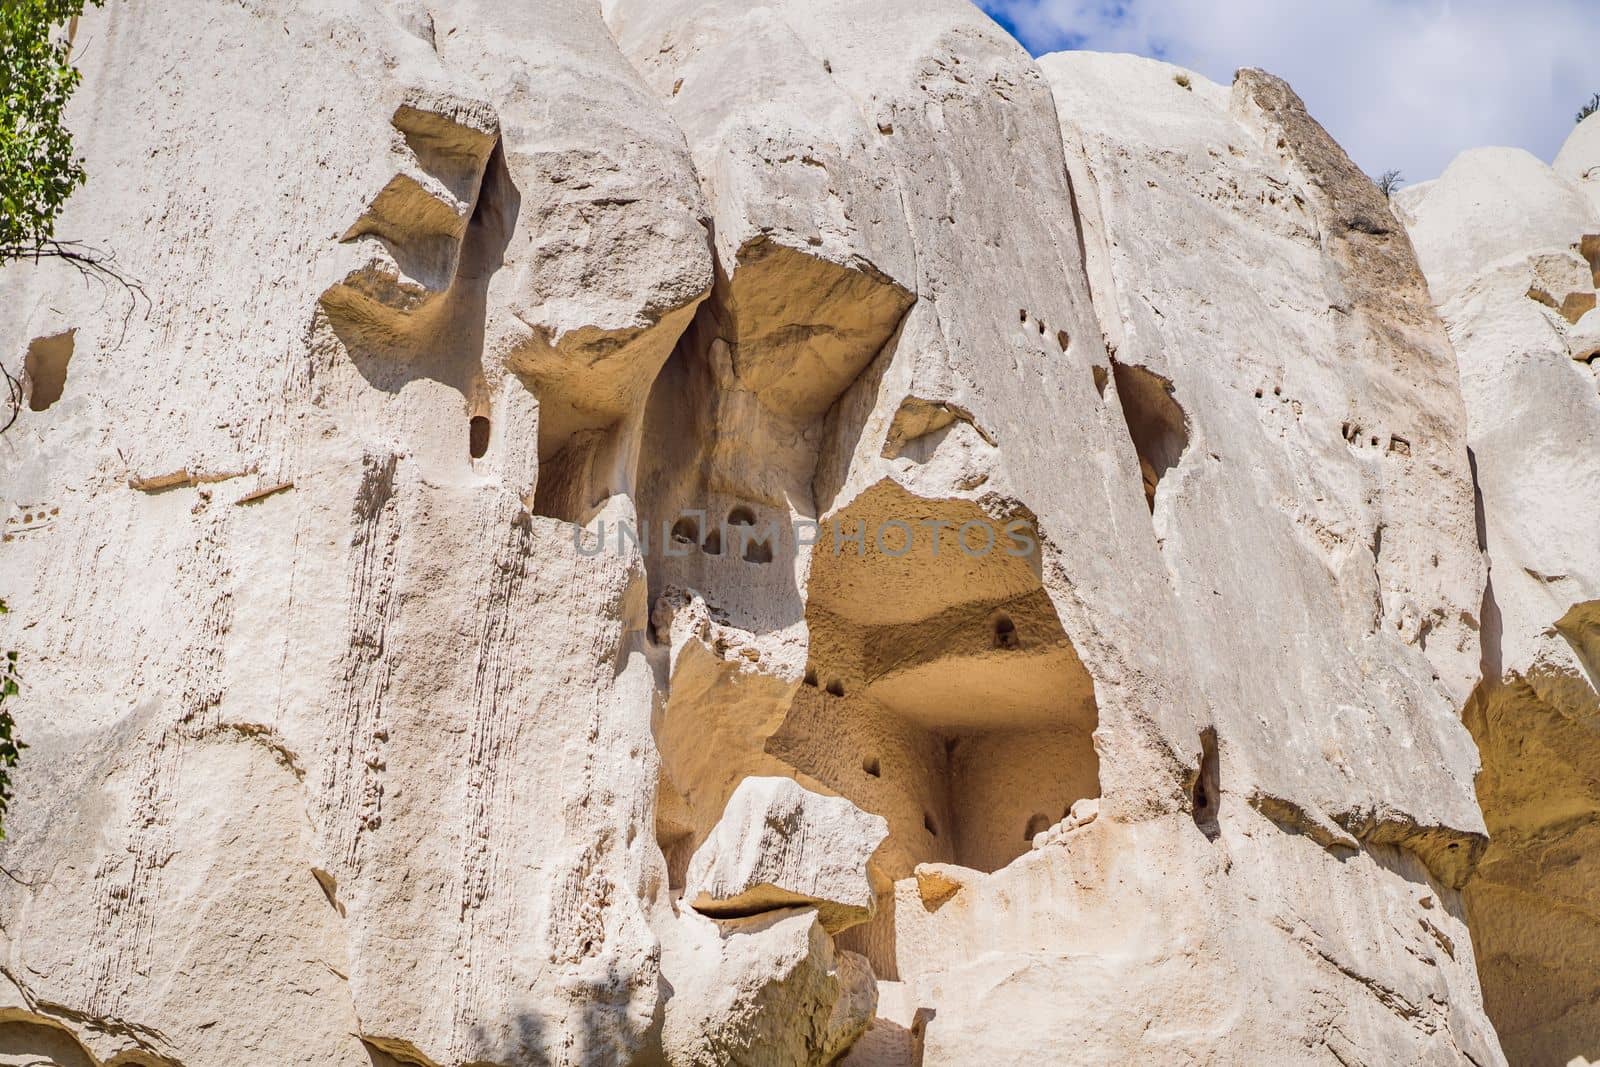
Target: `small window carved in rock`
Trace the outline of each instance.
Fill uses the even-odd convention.
[[[1200,734],[1201,748],[1201,765],[1194,781],[1192,793],[1193,817],[1196,824],[1207,837],[1214,840],[1220,834],[1220,769],[1215,730],[1209,727]]]
[[[1187,417],[1175,399],[1172,382],[1143,367],[1119,364],[1113,366],[1118,398],[1138,457],[1147,504],[1151,513],[1155,511],[1157,488],[1164,475],[1179,463],[1189,443],[1189,433]]]
[[[471,458],[475,460],[483,458],[487,453],[490,441],[491,424],[487,417],[479,415],[471,418],[469,424],[469,453]]]
[[[685,516],[677,520],[673,526],[671,532],[672,539],[677,543],[683,545],[698,545],[699,541],[698,525],[693,518]]]
[[[24,360],[24,373],[29,384],[28,405],[33,412],[44,411],[58,401],[63,393],[68,371],[68,365],[74,351],[75,331],[69,330],[58,334],[37,338],[29,344]]]

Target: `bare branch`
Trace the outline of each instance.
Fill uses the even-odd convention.
[[[1386,170],[1375,183],[1386,198],[1391,198],[1405,180],[1402,172],[1397,169]]]
[[[12,375],[4,366],[0,366],[0,374],[4,379],[6,391],[5,405],[10,409],[8,414],[4,416],[4,424],[0,426],[0,434],[5,433],[15,422],[19,414],[23,399],[23,389],[21,381]]]
[[[124,274],[112,253],[107,250],[84,242],[49,239],[36,246],[24,248],[0,247],[0,264],[16,260],[31,260],[36,263],[46,259],[58,259],[70,264],[86,281],[91,279],[107,286],[113,283],[121,288],[129,297],[129,306],[123,317],[122,331],[114,348],[119,347],[126,335],[127,328],[140,302],[144,302],[147,312],[152,305],[142,285]]]

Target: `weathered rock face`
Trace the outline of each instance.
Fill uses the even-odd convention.
[[[873,1019],[878,996],[870,964],[857,953],[837,949],[812,908],[783,908],[717,922],[686,911],[662,934],[662,972],[673,991],[663,1010],[662,1049],[666,1062],[701,1067],[790,1067],[833,1062],[861,1036]]]
[[[1485,762],[1477,790],[1492,842],[1464,895],[1489,1011],[1512,1062],[1544,1065],[1594,1057],[1600,1045],[1600,988],[1593,962],[1600,947],[1600,916],[1594,897],[1600,802],[1600,698],[1600,541],[1600,398],[1593,357],[1600,352],[1600,313],[1594,312],[1600,254],[1600,209],[1585,196],[1600,165],[1600,124],[1589,119],[1575,131],[1553,169],[1517,150],[1483,149],[1461,155],[1439,179],[1405,191],[1398,201],[1458,353],[1480,495],[1481,529],[1491,567],[1484,614],[1483,679],[1464,710]]]
[[[730,798],[721,821],[689,861],[684,898],[697,912],[718,917],[737,917],[796,905],[815,907],[819,922],[832,934],[869,919],[877,901],[868,863],[888,833],[885,819],[860,810],[843,797],[827,797],[805,790],[790,778],[745,778]]]
[[[3,596],[26,610],[15,636],[29,665],[30,776],[8,836],[6,864],[27,883],[5,905],[7,1007],[68,1026],[98,1059],[139,1055],[168,1063],[585,1062],[628,1057],[653,1039],[661,998],[650,904],[661,861],[648,831],[655,778],[644,573],[636,557],[575,553],[569,527],[526,506],[578,467],[561,457],[593,445],[594,479],[624,511],[641,393],[713,279],[698,190],[683,139],[619,51],[591,4],[551,2],[493,16],[493,4],[434,13],[406,4],[116,5],[80,25],[98,44],[73,114],[96,181],[61,224],[112,249],[148,298],[136,303],[48,266],[7,275],[7,352],[69,330],[64,393],[4,436],[7,515],[39,517],[4,544]]]
[[[1036,62],[964,1],[545,0],[523,5],[260,1],[203,10],[158,0],[94,13],[74,123],[93,178],[60,227],[112,249],[143,295],[85,285],[61,263],[14,265],[1,278],[0,357],[28,381],[29,407],[0,442],[3,629],[26,663],[26,760],[0,860],[0,1053],[64,1063],[318,1064],[1121,1062],[1504,1062],[1485,1010],[1462,896],[1494,873],[1462,710],[1490,722],[1481,663],[1577,684],[1547,626],[1592,650],[1586,596],[1503,609],[1487,595],[1456,359],[1406,235],[1377,193],[1279,80],[1248,70],[1228,89],[1162,63],[1075,53]],[[1568,340],[1587,336],[1580,263],[1558,249],[1527,267],[1522,310]],[[1441,218],[1419,243],[1424,267],[1520,252],[1522,237]],[[1483,500],[1499,596],[1495,531],[1580,468],[1526,486],[1510,445]],[[1586,201],[1553,174],[1552,234]]]

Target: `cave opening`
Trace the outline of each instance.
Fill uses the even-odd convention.
[[[676,545],[699,547],[699,532],[698,523],[691,517],[686,516],[678,519],[673,525],[670,536]]]
[[[490,421],[486,416],[476,415],[469,420],[469,454],[471,459],[476,460],[484,458],[489,448],[491,426]]]
[[[892,881],[910,878],[920,863],[952,864],[987,873],[1001,869],[1032,849],[1034,837],[1080,800],[1100,796],[1099,759],[1094,742],[1098,713],[1093,680],[1080,658],[1031,559],[996,551],[980,557],[963,554],[957,543],[962,523],[993,521],[968,500],[920,500],[893,483],[880,483],[838,516],[845,529],[902,518],[913,530],[909,550],[869,543],[866,551],[814,556],[807,610],[811,662],[838,692],[832,696],[799,686],[780,729],[766,742],[765,754],[888,821],[889,837],[879,852],[879,868]],[[841,935],[841,944],[866,953],[880,977],[897,974],[891,899],[883,893],[877,919]]]
[[[1180,462],[1189,442],[1188,422],[1185,413],[1174,397],[1174,385],[1166,378],[1140,366],[1113,362],[1112,369],[1119,403],[1138,458],[1147,506],[1153,514],[1156,509],[1158,487],[1165,475]]]
[[[57,334],[37,338],[30,343],[24,358],[24,371],[28,386],[28,407],[36,412],[47,410],[61,398],[66,384],[69,363],[74,353],[75,330],[68,330]]]
[[[1200,733],[1201,761],[1194,778],[1191,791],[1192,813],[1195,824],[1208,839],[1216,839],[1220,833],[1220,822],[1219,817],[1221,793],[1220,768],[1215,729],[1209,726]]]

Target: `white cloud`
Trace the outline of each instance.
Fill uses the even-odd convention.
[[[1135,52],[1179,63],[1227,85],[1237,67],[1260,66],[1290,81],[1315,115],[1369,174],[1399,167],[1412,182],[1434,177],[1463,149],[1489,144],[1520,146],[1549,161],[1572,128],[1574,112],[1600,85],[1600,0],[1085,0],[981,0],[984,7],[1012,25],[1025,45],[1036,54],[1066,48]]]

